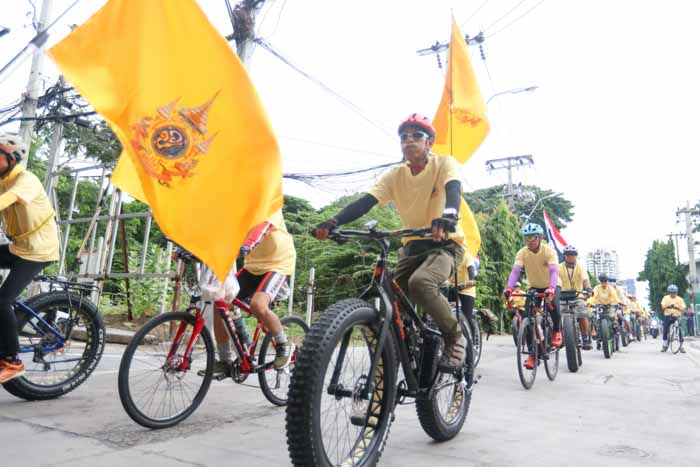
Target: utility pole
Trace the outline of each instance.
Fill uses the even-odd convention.
[[[685,238],[687,234],[681,233],[671,233],[666,235],[668,236],[670,241],[672,238],[675,244],[676,254],[676,266],[680,265],[679,249],[678,240],[680,238]]]
[[[255,20],[258,12],[266,0],[242,0],[231,9],[230,0],[226,0],[226,4],[233,29],[233,33],[225,38],[229,40],[235,40],[237,54],[246,69],[248,69],[250,60],[255,47]]]
[[[442,62],[440,58],[440,53],[449,49],[449,42],[443,43],[437,41],[431,46],[417,51],[417,55],[423,56],[435,54],[437,59],[438,68],[442,69]],[[482,59],[485,59],[485,54],[482,45],[485,39],[483,32],[479,32],[476,36],[472,37],[465,35],[465,40],[468,45],[478,45],[479,47]]]
[[[36,48],[33,52],[31,67],[27,87],[22,99],[21,109],[23,118],[32,118],[36,117],[36,112],[39,92],[38,88],[39,80],[43,67],[44,52],[39,48]],[[19,134],[20,139],[30,147],[32,140],[35,120],[22,120],[20,127]],[[43,0],[42,8],[37,27],[39,33],[43,31],[48,24],[52,6],[52,0]],[[23,158],[21,164],[26,167],[29,158]]]
[[[700,209],[692,209],[690,204],[688,201],[684,209],[677,209],[677,216],[684,214],[685,216],[686,232],[688,247],[689,271],[690,293],[689,291],[690,301],[690,307],[693,312],[695,312],[695,290],[697,286],[697,274],[695,258],[695,244],[693,234],[693,216],[697,216],[700,215]]]
[[[505,196],[507,200],[509,208],[513,211],[514,205],[513,201],[515,194],[513,187],[512,171],[514,168],[531,167],[535,164],[532,155],[523,155],[489,160],[485,162],[487,170],[491,173],[492,171],[504,169],[508,171],[508,181],[506,194]]]
[[[53,126],[53,131],[50,145],[44,185],[45,191],[50,194],[53,187],[53,176],[58,163],[60,148],[62,144],[63,140],[64,129],[63,120],[57,119]],[[64,100],[64,93],[60,93],[58,99],[58,103],[57,107],[60,108]],[[65,81],[61,75],[57,84],[58,89],[62,89]]]

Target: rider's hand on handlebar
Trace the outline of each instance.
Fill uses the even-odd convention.
[[[509,300],[512,294],[513,290],[512,288],[507,288],[503,291],[503,295],[506,300]]]
[[[545,293],[547,300],[551,302],[553,299],[555,295],[555,289],[552,287],[548,287],[545,292]]]
[[[447,213],[443,213],[442,217],[434,219],[431,221],[432,238],[435,241],[442,241],[447,239],[448,233],[456,231],[457,219],[455,215]]]
[[[316,226],[316,228],[311,231],[312,236],[319,240],[324,240],[328,238],[329,233],[337,227],[337,221],[333,218],[323,222]]]

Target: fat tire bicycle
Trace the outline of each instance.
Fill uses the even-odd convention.
[[[371,283],[359,297],[339,301],[325,310],[313,325],[300,352],[290,386],[286,420],[287,442],[292,464],[306,467],[351,466],[372,466],[377,463],[387,440],[397,404],[407,403],[407,399],[414,400],[419,421],[424,431],[436,441],[445,441],[453,438],[459,433],[467,417],[474,385],[473,350],[468,322],[458,305],[456,310],[461,331],[467,339],[465,364],[452,372],[442,372],[437,366],[444,348],[442,336],[429,317],[421,317],[414,306],[397,284],[387,266],[391,238],[406,237],[427,237],[431,229],[409,229],[393,231],[376,231],[376,221],[366,224],[368,231],[346,230],[331,230],[329,238],[338,242],[354,239],[377,242],[381,249]],[[405,380],[397,381],[400,364]]]
[[[53,399],[73,391],[87,380],[100,361],[105,345],[105,325],[96,305],[87,298],[97,288],[92,285],[68,281],[55,276],[37,275],[33,281],[49,283],[49,291],[31,297],[26,300],[16,302],[15,309],[20,346],[19,355],[25,365],[25,374],[2,385],[4,389],[15,396],[31,401]],[[22,357],[31,355],[31,359]]]
[[[582,353],[583,341],[581,335],[580,326],[578,320],[575,315],[575,308],[580,298],[584,295],[577,291],[561,291],[560,298],[562,317],[562,329],[567,362],[567,366],[570,372],[577,372],[583,363],[582,358]]]
[[[128,415],[137,423],[147,428],[158,429],[174,426],[187,418],[199,407],[207,393],[214,377],[215,345],[211,335],[205,324],[204,311],[212,303],[202,303],[201,291],[196,285],[190,284],[190,305],[185,311],[164,313],[151,319],[136,333],[124,352],[119,369],[118,386],[121,403]],[[299,318],[288,316],[280,319],[286,334],[296,347],[288,367],[279,370],[272,367],[275,356],[275,341],[265,327],[258,320],[250,346],[246,346],[238,334],[229,307],[214,307],[214,312],[223,318],[225,329],[231,340],[237,358],[233,363],[230,376],[235,383],[244,384],[249,375],[257,374],[260,387],[265,397],[276,406],[286,406],[289,379],[297,360],[297,353],[309,329],[307,324]],[[230,304],[250,314],[249,304],[235,298]],[[185,260],[196,261],[191,255],[181,255]],[[221,375],[217,380],[224,380],[228,375]]]
[[[553,332],[553,322],[549,312],[553,308],[552,304],[546,301],[546,294],[530,288],[526,293],[512,293],[510,297],[527,297],[526,305],[522,315],[516,311],[520,324],[518,332],[516,348],[516,361],[519,378],[521,383],[525,389],[531,389],[535,382],[537,370],[540,362],[544,363],[545,371],[549,380],[554,381],[558,373],[560,348],[552,345],[551,340]],[[533,356],[535,363],[532,369],[526,368],[523,360],[524,356]],[[510,309],[510,299],[508,303]]]

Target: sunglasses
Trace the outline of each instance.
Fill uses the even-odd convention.
[[[401,133],[400,136],[400,140],[403,141],[407,141],[409,138],[415,140],[419,140],[423,138],[427,138],[429,136],[427,133],[420,131],[414,131],[416,132],[405,133]]]
[[[526,241],[534,241],[539,238],[539,236],[535,234],[530,234],[525,236]]]

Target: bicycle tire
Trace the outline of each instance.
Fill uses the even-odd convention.
[[[544,339],[543,346],[546,357],[544,360],[545,373],[550,381],[554,381],[558,373],[559,365],[559,356],[560,348],[551,345],[551,338],[553,331],[551,327],[547,325],[544,331],[545,338]]]
[[[563,329],[565,349],[568,369],[573,373],[577,372],[579,368],[578,347],[578,341],[576,337],[574,318],[572,315],[566,314],[563,317]]]
[[[675,354],[679,353],[681,346],[679,333],[681,328],[674,323],[671,327],[669,334],[669,347],[672,353]]]
[[[610,334],[611,334],[609,323],[607,319],[600,319],[600,337],[604,355],[605,359],[610,359],[613,352],[613,348],[614,344]]]
[[[51,314],[56,315],[67,306],[70,311],[67,316],[72,316],[72,310],[76,309],[82,319],[81,339],[74,339],[86,342],[76,371],[72,372],[69,377],[61,381],[55,381],[51,384],[39,384],[33,377],[35,371],[37,375],[42,371],[34,370],[32,366],[34,362],[25,364],[27,371],[25,375],[3,384],[3,388],[12,395],[30,401],[54,399],[72,391],[84,383],[97,366],[102,356],[105,344],[105,327],[104,322],[95,304],[77,294],[54,291],[40,294],[30,298],[24,303],[44,319]],[[81,326],[81,321],[71,318],[65,322],[67,332],[63,333],[67,343],[59,349],[62,355],[66,356],[66,349],[70,352],[73,336],[78,336],[74,331]],[[26,328],[33,317],[25,312],[22,308],[16,307],[18,331],[21,336],[27,337]],[[54,366],[61,361],[52,360]],[[36,327],[44,327],[39,322]]]
[[[627,332],[625,319],[624,321],[624,318],[623,321],[620,325],[620,329],[621,341],[623,347],[627,347],[630,343],[631,342],[630,338],[630,334],[631,333]]]
[[[286,435],[289,454],[293,465],[307,467],[328,467],[334,465],[375,466],[386,444],[396,403],[397,358],[395,352],[395,343],[391,332],[386,335],[375,377],[376,388],[370,398],[367,410],[367,418],[362,426],[352,425],[357,428],[348,453],[342,453],[339,460],[332,461],[324,446],[324,427],[322,423],[322,397],[328,394],[325,382],[336,347],[348,332],[352,335],[357,325],[361,335],[357,349],[353,346],[353,358],[345,361],[357,361],[356,351],[375,348],[380,322],[378,311],[365,301],[357,299],[345,299],[327,308],[312,326],[298,355],[298,360],[289,385],[289,399],[286,410]]]
[[[276,370],[273,368],[258,372],[259,384],[264,395],[273,405],[280,406],[285,406],[287,403],[288,387],[290,375],[293,371],[305,335],[309,332],[309,328],[305,321],[297,317],[288,316],[280,319],[283,328],[287,326],[295,325],[303,330],[304,336],[298,339],[299,336],[291,336],[289,332],[286,332],[288,339],[292,340],[296,347],[288,367],[282,370]],[[273,336],[268,332],[262,341],[258,358],[258,365],[263,365],[266,361],[268,349],[273,350]],[[271,387],[268,376],[275,375],[276,384],[280,387],[276,388]],[[284,386],[281,392],[278,390]]]
[[[181,328],[186,332],[191,332],[189,328],[194,328],[195,316],[188,312],[171,312],[156,316],[147,322],[134,336],[124,352],[118,372],[118,387],[121,403],[130,418],[140,425],[152,429],[168,428],[181,422],[191,415],[199,406],[208,392],[212,380],[215,351],[213,340],[207,328],[203,327],[200,334],[206,356],[205,366],[203,376],[199,376],[192,365],[194,350],[188,360],[189,368],[184,372],[175,365],[164,371],[165,366],[170,363],[163,358],[162,363],[154,360],[165,355],[166,359],[173,344],[172,330]],[[130,381],[131,369],[135,372],[149,373],[158,377],[157,384],[152,393],[154,397],[163,380],[167,389],[178,386],[184,391],[183,379],[192,374],[191,382],[201,380],[201,384],[187,406],[174,415],[157,417],[146,412],[146,408],[139,407],[133,396],[142,393],[131,388],[134,384]],[[151,358],[135,358],[137,350],[143,346],[142,352],[160,344],[159,351]],[[182,351],[186,346],[190,335],[183,334],[178,345],[182,345]],[[176,351],[174,355],[178,357],[170,362],[183,362],[185,357]],[[144,381],[144,376],[140,375],[133,383]],[[164,326],[162,331],[155,330],[161,325],[167,325],[168,332]],[[139,364],[151,366],[144,368],[138,368]],[[180,402],[177,398],[170,397],[171,401]],[[142,394],[150,394],[147,388]],[[182,396],[183,403],[187,404]]]
[[[522,318],[516,348],[516,362],[520,381],[524,388],[528,390],[532,388],[536,378],[538,363],[538,345],[536,341],[536,333],[534,320],[531,318]],[[532,374],[527,376],[524,371],[528,370],[524,367],[523,354],[533,355],[535,363],[534,368],[528,371]],[[530,348],[527,344],[528,339],[530,342]],[[526,349],[532,349],[525,352]]]
[[[416,410],[422,429],[435,441],[442,442],[452,439],[458,435],[466,419],[470,407],[471,397],[470,389],[473,383],[474,367],[474,351],[471,334],[467,320],[462,318],[459,323],[467,342],[465,349],[464,378],[464,385],[458,390],[454,391],[449,413],[454,415],[452,419],[448,421],[442,416],[440,408],[440,401],[437,394],[430,390],[427,395],[416,397]],[[433,336],[425,336],[421,351],[422,358],[421,379],[421,388],[427,387],[431,384],[438,385],[442,384],[442,378],[448,378],[452,376],[442,373],[436,376],[441,349],[442,340]],[[442,392],[450,386],[444,388]]]
[[[518,337],[519,329],[518,322],[515,316],[514,315],[511,321],[511,332],[514,344],[517,348],[518,344]]]
[[[483,349],[483,338],[481,329],[479,324],[479,320],[475,317],[476,313],[474,313],[472,328],[471,338],[473,345],[473,353],[474,357],[473,366],[474,368],[478,367],[481,357]]]

